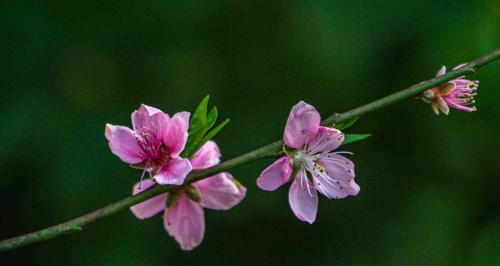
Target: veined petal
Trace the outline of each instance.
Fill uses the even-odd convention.
[[[132,120],[132,124],[135,131],[139,133],[144,132],[149,132],[157,135],[164,131],[167,125],[169,118],[167,114],[156,108],[142,104],[139,109],[133,112],[131,116]]]
[[[165,205],[166,201],[167,193],[159,195],[135,205],[129,208],[135,216],[140,219],[146,219],[151,217],[159,213],[165,209]],[[148,179],[134,185],[133,190],[133,195],[139,194],[141,192],[146,190],[155,185],[154,181]]]
[[[314,177],[319,192],[324,195],[331,199],[331,198],[336,199],[341,199],[351,195],[354,196],[359,192],[359,186],[352,180],[348,181],[344,181],[329,179],[329,177],[322,174],[320,175],[316,174]]]
[[[320,114],[313,106],[306,103],[301,101],[293,107],[290,113],[285,127],[284,136],[284,141],[287,146],[297,149],[301,148],[305,144],[308,139],[312,137],[317,133],[320,122]]]
[[[315,154],[321,152],[328,152],[332,151],[336,149],[343,143],[344,139],[344,134],[339,130],[326,127],[320,126],[318,132],[311,140],[308,144],[308,150],[310,154]]]
[[[224,172],[208,178],[198,181],[193,184],[200,191],[201,201],[200,203],[202,207],[217,210],[227,210],[240,203],[246,194],[246,188],[237,183],[231,175],[231,174]]]
[[[167,125],[166,129],[163,133],[163,141],[168,148],[169,153],[170,157],[176,158],[183,150],[187,141],[188,136],[188,132],[190,113],[188,112],[179,112],[174,115],[169,121]]]
[[[109,143],[109,146],[113,154],[117,156],[123,161],[130,164],[136,164],[142,162],[143,158],[141,154],[141,149],[137,142],[137,138],[135,134],[132,130],[127,127],[121,126],[115,126],[110,124],[106,124],[105,131],[105,136]]]
[[[318,161],[319,164],[325,167],[325,174],[326,174],[333,179],[341,181],[349,181],[355,178],[354,163],[350,160],[343,156],[336,154],[330,154],[325,156],[320,157]]]
[[[257,186],[263,190],[270,191],[274,191],[289,180],[292,170],[292,163],[291,159],[287,156],[283,156],[265,169],[257,179]]]
[[[213,141],[208,141],[194,154],[190,160],[193,169],[202,169],[217,165],[220,161],[221,154],[217,144]]]
[[[292,210],[296,216],[299,220],[307,222],[311,224],[315,221],[317,213],[318,205],[318,196],[315,188],[310,183],[306,186],[305,182],[309,182],[305,176],[302,186],[300,183],[300,177],[296,177],[292,183],[289,192],[289,202]],[[306,187],[309,186],[309,188]]]
[[[154,177],[157,183],[163,185],[182,185],[186,177],[192,169],[192,167],[188,159],[178,158],[173,158],[168,161],[158,172]]]
[[[168,208],[164,217],[164,226],[169,235],[175,238],[181,247],[182,250],[188,251],[193,249],[199,245],[203,240],[205,228],[204,213],[203,208],[197,203],[191,200],[182,194],[170,208]]]

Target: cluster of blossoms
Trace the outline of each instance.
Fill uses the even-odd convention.
[[[149,172],[150,179],[142,180],[133,187],[133,194],[137,194],[157,184],[164,185],[179,185],[170,191],[157,196],[131,207],[132,212],[138,219],[145,219],[162,212],[165,228],[169,235],[175,238],[183,250],[190,250],[198,246],[203,239],[205,226],[203,208],[218,210],[227,210],[235,206],[245,197],[246,189],[228,173],[224,172],[190,184],[183,183],[190,170],[207,168],[219,164],[221,155],[217,143],[208,140],[190,159],[183,158],[179,156],[184,149],[188,138],[188,130],[190,113],[185,112],[177,113],[171,118],[165,113],[158,109],[143,105],[132,113],[132,119],[133,129],[121,126],[106,125],[105,135],[108,141],[111,151],[124,162],[144,169],[143,176],[145,172]]]
[[[431,106],[434,112],[439,115],[439,111],[447,115],[449,112],[449,107],[469,112],[472,112],[477,110],[475,106],[471,106],[475,103],[474,97],[477,93],[478,83],[480,81],[473,81],[467,80],[463,76],[428,90],[421,94],[421,99],[426,102],[431,104]],[[446,73],[446,67],[442,66],[437,73],[435,77],[440,77]],[[452,69],[454,70],[462,67],[466,64],[461,64]]]
[[[131,207],[132,212],[138,219],[146,219],[163,212],[164,226],[169,235],[175,238],[183,250],[190,250],[198,246],[203,239],[205,226],[203,208],[218,210],[228,210],[242,201],[246,193],[246,189],[226,171],[193,183],[184,183],[187,176],[192,170],[204,169],[219,164],[221,155],[216,142],[208,141],[190,158],[181,158],[181,154],[187,144],[190,113],[180,112],[171,117],[157,108],[141,105],[139,109],[132,113],[132,128],[107,124],[105,132],[111,151],[123,161],[135,167],[144,169],[141,179],[132,189],[135,195],[156,185],[177,185],[168,192],[157,196]],[[302,101],[292,107],[285,127],[283,139],[285,155],[266,168],[257,179],[257,187],[267,191],[273,191],[292,180],[289,192],[289,202],[294,215],[302,221],[313,223],[316,219],[318,207],[318,192],[330,199],[339,199],[359,194],[360,188],[354,179],[355,175],[353,162],[341,155],[351,153],[336,150],[344,141],[344,134],[339,130],[321,125],[320,113],[312,106]],[[440,111],[449,114],[449,107],[470,112],[477,110],[473,105],[479,81],[471,81],[461,77],[421,93],[421,99],[429,103],[436,114]],[[447,73],[444,65],[437,73],[437,78]],[[145,172],[149,173],[149,179],[143,180]],[[454,70],[464,66],[459,64]]]
[[[175,185],[170,191],[147,200],[129,208],[138,219],[146,219],[163,212],[164,226],[169,235],[175,238],[183,250],[191,250],[200,244],[204,236],[205,225],[203,208],[215,210],[228,210],[242,201],[246,194],[246,189],[228,173],[224,172],[192,183],[183,182],[190,171],[212,167],[220,162],[220,150],[215,142],[209,140],[190,158],[179,157],[187,144],[190,113],[184,112],[177,113],[172,117],[158,109],[143,105],[132,113],[132,128],[107,124],[105,132],[111,151],[123,161],[137,168],[143,168],[141,180],[132,188],[135,195],[156,185]],[[314,107],[304,102],[300,102],[292,108],[285,128],[284,139],[286,155],[279,159],[264,171],[257,180],[257,184],[262,190],[272,191],[289,181],[294,174],[289,194],[289,199],[292,210],[300,220],[313,223],[316,217],[318,201],[318,191],[327,197],[337,199],[356,195],[360,189],[354,181],[354,163],[339,154],[348,152],[334,152],[344,141],[344,134],[336,129],[320,126],[320,116]],[[143,180],[146,171],[150,178]]]
[[[191,250],[200,244],[204,236],[205,225],[203,208],[215,210],[228,210],[242,201],[246,194],[246,189],[226,171],[193,183],[184,183],[188,174],[193,170],[209,168],[219,163],[221,155],[217,144],[211,140],[207,142],[190,158],[180,158],[187,143],[190,113],[180,112],[171,117],[157,108],[141,105],[139,109],[132,113],[132,128],[107,124],[105,132],[111,151],[123,161],[137,168],[143,169],[141,180],[132,188],[135,195],[156,185],[176,185],[168,192],[151,198],[130,208],[133,214],[141,220],[163,213],[164,226],[169,235],[175,238],[183,250]],[[266,168],[257,179],[257,186],[266,191],[273,191],[290,181],[289,202],[294,215],[302,221],[313,223],[316,219],[318,207],[318,192],[330,199],[340,199],[359,194],[360,188],[354,179],[354,163],[340,154],[351,154],[345,151],[335,151],[344,142],[345,136],[341,131],[333,128],[321,126],[320,113],[312,106],[302,101],[292,107],[285,127],[283,139],[285,155]],[[419,97],[431,105],[435,113],[449,114],[449,107],[470,112],[477,110],[473,105],[478,83],[461,77],[426,91]],[[438,78],[446,73],[444,65],[437,73]],[[142,180],[146,172],[150,178]]]

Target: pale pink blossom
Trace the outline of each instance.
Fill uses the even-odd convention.
[[[330,199],[338,199],[357,195],[361,188],[354,181],[355,174],[353,162],[341,155],[349,152],[334,152],[344,142],[344,135],[341,131],[320,125],[320,113],[312,106],[302,101],[292,108],[285,127],[284,136],[285,150],[289,150],[286,155],[280,158],[262,172],[257,181],[257,185],[262,189],[268,191],[275,190],[292,179],[292,183],[289,192],[289,202],[292,210],[298,219],[312,224],[316,218],[318,206],[318,191]]]
[[[156,108],[141,104],[140,108],[132,113],[132,121],[133,129],[124,126],[106,125],[105,134],[112,152],[126,163],[140,167],[149,172],[158,184],[167,185],[167,184],[178,185],[182,184],[186,176],[192,169],[191,163],[186,159],[179,156],[183,150],[187,142],[189,121],[190,113],[186,112],[177,113],[172,117]]]
[[[225,172],[201,180],[193,183],[174,188],[172,191],[159,195],[134,206],[130,208],[133,214],[140,219],[144,219],[149,218],[159,213],[163,212],[164,227],[170,236],[173,236],[183,250],[191,250],[199,245],[203,240],[205,228],[204,213],[203,208],[218,210],[227,210],[235,206],[245,197],[246,189],[235,179],[229,173]],[[212,141],[207,141],[193,156],[190,161],[194,169],[204,169],[215,165],[220,162],[220,152],[216,143]],[[136,184],[133,189],[134,195],[143,191],[155,185],[154,180],[145,180],[140,184]]]
[[[454,79],[446,83],[433,88],[426,91],[421,95],[421,99],[430,104],[434,112],[439,115],[439,111],[447,115],[449,112],[449,107],[464,111],[471,112],[478,110],[473,104],[475,103],[474,97],[477,93],[478,83],[480,81],[471,81],[461,77],[460,78]],[[442,66],[440,70],[437,72],[436,77],[443,76],[446,72],[446,67]],[[465,65],[464,63],[455,67],[453,71]]]

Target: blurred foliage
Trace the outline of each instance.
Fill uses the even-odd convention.
[[[103,133],[105,123],[130,125],[130,113],[142,103],[158,107],[169,113],[194,109],[205,95],[209,93],[221,116],[233,120],[216,138],[226,159],[279,139],[291,106],[302,99],[315,105],[324,116],[349,109],[433,76],[442,64],[452,66],[477,57],[496,48],[500,40],[500,2],[495,0],[461,1],[161,1],[7,1],[0,3],[1,56],[0,139],[0,201],[2,208],[0,219],[0,237],[5,238],[61,222],[127,196],[140,175],[109,152]],[[246,200],[229,212],[206,211],[207,230],[203,244],[193,252],[182,252],[173,239],[167,236],[159,218],[139,221],[127,211],[97,222],[82,232],[0,255],[2,265],[211,265],[500,265],[500,143],[499,62],[478,71],[473,78],[481,80],[477,101],[478,111],[472,114],[454,111],[447,117],[434,115],[428,105],[414,100],[365,116],[352,127],[352,132],[373,132],[371,139],[345,147],[352,151],[361,192],[357,197],[337,201],[321,198],[317,222],[312,226],[298,221],[289,209],[286,188],[270,193],[256,189],[255,178],[270,160],[238,168],[232,172],[249,190]]]

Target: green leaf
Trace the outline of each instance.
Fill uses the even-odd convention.
[[[208,129],[212,128],[215,124],[217,120],[218,116],[218,112],[216,107],[213,107],[209,113],[207,117],[207,127]]]
[[[189,135],[184,151],[181,153],[181,157],[185,158],[189,158],[204,144],[215,136],[229,121],[229,118],[215,128],[213,128],[216,123],[218,116],[218,111],[216,107],[213,107],[207,115],[208,107],[209,95],[207,95],[201,102],[191,117],[188,131]]]
[[[188,132],[188,139],[184,150],[181,155],[182,157],[187,158],[194,154],[196,150],[194,149],[197,144],[203,137],[210,128],[209,124],[213,125],[217,117],[217,110],[212,109],[210,112],[210,120],[207,115],[209,96],[210,95],[206,95],[202,100],[190,119],[190,122]]]
[[[216,127],[211,130],[211,131],[207,133],[201,142],[200,148],[205,142],[206,142],[210,140],[218,134],[222,128],[224,128],[230,121],[230,119],[226,119],[220,124]]]
[[[350,127],[355,124],[355,123],[359,118],[360,117],[355,117],[353,118],[348,120],[340,123],[334,126],[335,129],[342,130],[346,129]]]
[[[345,134],[345,138],[343,144],[341,145],[345,145],[351,143],[360,141],[365,139],[371,136],[371,134]]]

